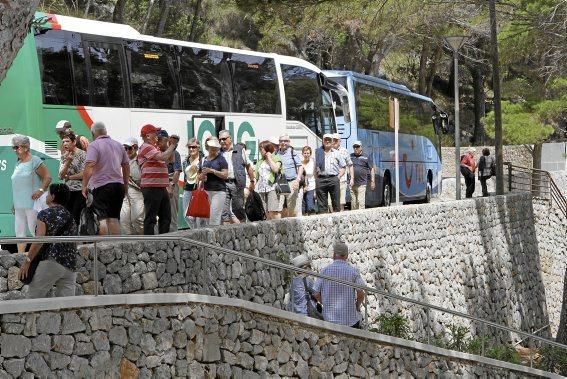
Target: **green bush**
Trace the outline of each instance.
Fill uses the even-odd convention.
[[[373,324],[377,324],[377,327],[371,328],[369,329],[370,331],[388,335],[395,337],[407,339],[411,339],[411,336],[408,319],[400,313],[389,316],[385,315],[380,315],[375,319]]]
[[[486,357],[508,362],[516,364],[521,364],[521,358],[517,351],[513,347],[505,345],[496,345],[487,350]]]
[[[556,347],[551,346],[547,346],[539,351],[541,358],[537,367],[543,370],[556,373],[567,377],[567,353],[563,349]]]

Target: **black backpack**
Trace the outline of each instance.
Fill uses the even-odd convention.
[[[245,206],[245,211],[248,219],[253,222],[256,221],[261,221],[266,220],[266,214],[262,202],[260,195],[256,192],[252,191],[249,195],[246,201]]]
[[[85,207],[81,212],[80,216],[79,231],[79,235],[97,235],[99,232],[99,228],[100,226],[97,215],[94,211],[93,207]]]

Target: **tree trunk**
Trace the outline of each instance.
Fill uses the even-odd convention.
[[[197,22],[199,18],[200,11],[202,2],[202,0],[195,0],[195,4],[194,9],[193,16],[191,20],[191,24],[190,31],[187,37],[188,42],[189,41],[195,41],[196,38]]]
[[[15,57],[22,45],[24,39],[28,34],[31,22],[34,16],[34,12],[38,5],[39,0],[20,0],[16,1],[2,0],[0,2],[0,50],[1,54],[0,65],[0,81],[4,78]]]
[[[427,81],[426,96],[431,97],[432,95],[432,89],[433,83],[436,73],[438,63],[441,59],[443,52],[442,45],[438,43],[435,50],[433,57],[432,63],[430,64],[429,69],[427,75]]]
[[[124,13],[127,0],[117,0],[113,13],[113,18],[112,18],[114,23],[124,23]]]
[[[89,12],[92,0],[87,0],[85,7],[85,8],[84,16],[82,17],[86,18]]]
[[[156,32],[156,36],[158,37],[162,36],[165,29],[166,24],[171,6],[171,0],[163,0],[162,6],[161,8],[159,21]]]
[[[145,17],[141,32],[144,35],[147,29],[148,23],[150,19],[154,4],[155,4],[155,0],[149,0],[147,12]]]
[[[559,325],[559,327],[556,338],[556,342],[567,345],[567,266],[566,268],[564,278],[564,286],[563,293],[562,308]]]
[[[473,64],[468,67],[473,80],[474,104],[474,121],[473,144],[479,146],[483,146],[485,142],[484,137],[484,129],[481,120],[485,115],[485,104],[484,81],[484,74],[482,66],[478,64]]]
[[[427,65],[430,53],[430,44],[429,40],[425,37],[422,47],[421,51],[419,71],[418,88],[418,93],[424,95],[426,94],[427,90]]]

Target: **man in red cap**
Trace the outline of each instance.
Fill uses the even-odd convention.
[[[141,135],[144,143],[140,146],[137,159],[141,170],[141,189],[143,194],[145,211],[144,226],[144,235],[155,235],[156,216],[160,217],[158,228],[159,234],[168,233],[171,221],[171,212],[169,194],[167,190],[169,182],[167,163],[171,158],[177,146],[177,140],[170,138],[169,146],[165,151],[161,152],[157,147],[158,138],[156,133],[162,129],[150,124],[142,126]]]

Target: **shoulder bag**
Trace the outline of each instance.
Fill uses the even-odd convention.
[[[308,316],[317,319],[324,320],[322,312],[322,304],[315,299],[307,286],[306,277],[304,277],[303,282],[307,299],[307,312]]]
[[[196,189],[192,193],[189,205],[186,212],[186,216],[192,217],[203,218],[210,218],[210,203],[207,192],[203,188],[202,182],[200,182]]]

